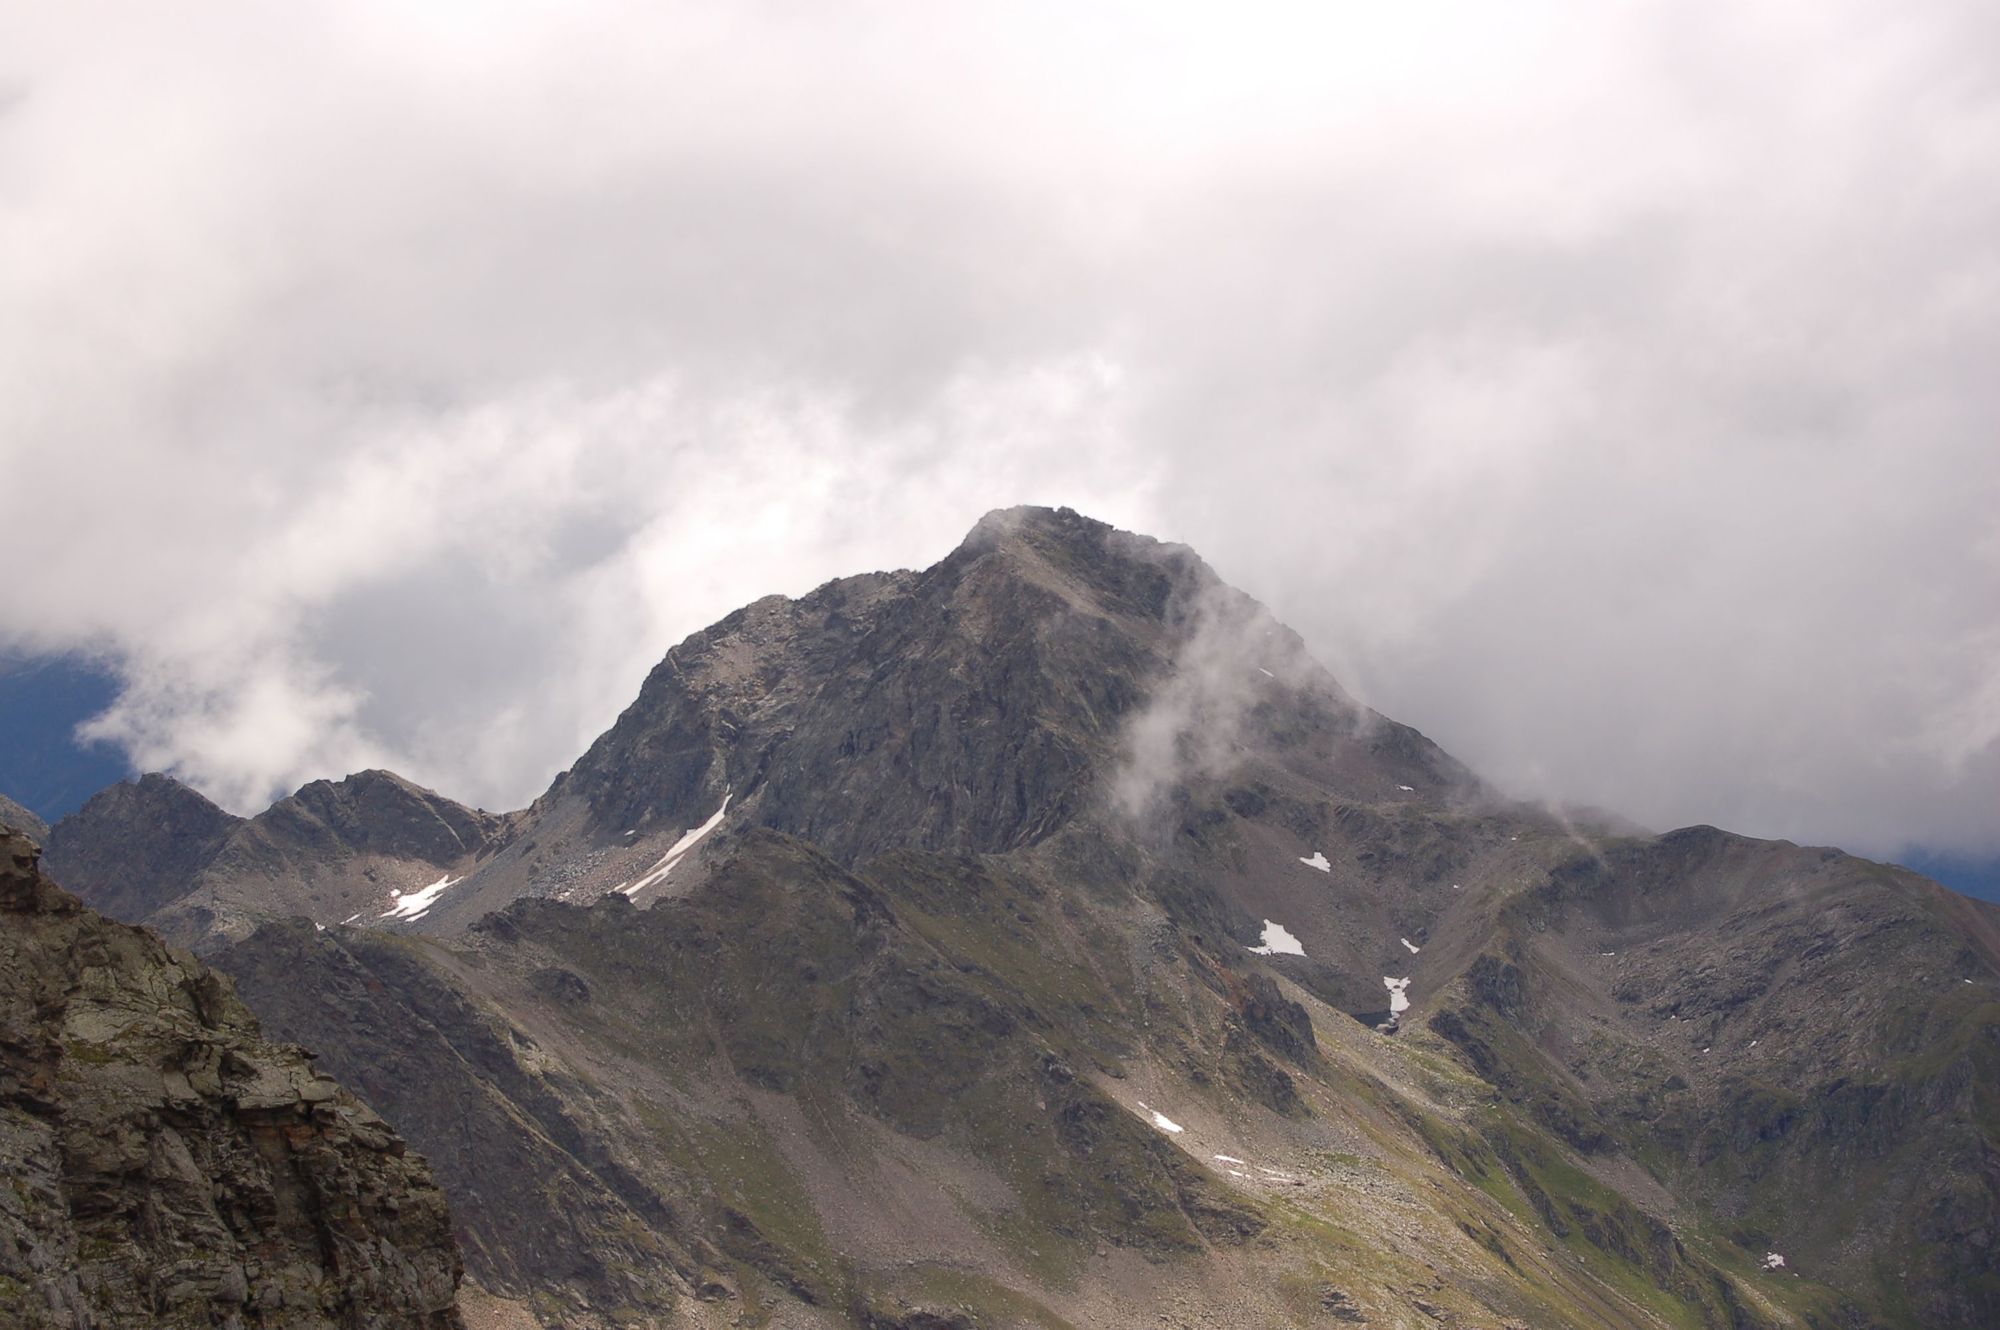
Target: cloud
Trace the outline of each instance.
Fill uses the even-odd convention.
[[[2000,552],[1996,309],[2000,309],[2000,22],[1987,5],[1824,4],[1059,6],[515,5],[211,5],[195,15],[124,4],[61,6],[19,26],[0,62],[0,458],[13,500],[1,532],[0,646],[93,651],[115,662],[129,689],[94,730],[245,809],[306,778],[377,762],[495,807],[527,800],[618,712],[664,647],[743,601],[859,569],[930,562],[991,506],[1055,501],[1189,545],[1294,626],[1357,694],[1522,794],[1596,801],[1657,825],[1699,820],[1887,853],[1904,843],[2000,850]]]

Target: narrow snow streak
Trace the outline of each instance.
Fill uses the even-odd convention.
[[[1226,1164],[1237,1165],[1243,1165],[1245,1161],[1235,1157],[1224,1154],[1214,1154],[1212,1159]]]
[[[1262,667],[1258,667],[1259,672],[1266,676],[1266,677],[1275,679],[1276,676],[1270,671]]]
[[[396,893],[394,904],[378,918],[394,917],[414,920],[422,918],[432,907],[443,892],[465,879],[451,877],[447,874],[428,886],[409,893]]]
[[[647,887],[664,880],[690,849],[719,825],[724,818],[731,796],[727,792],[721,806],[707,821],[683,834],[644,876],[631,884],[616,889],[629,897],[634,896]]]
[[[1317,851],[1309,858],[1301,857],[1299,861],[1307,866],[1322,872],[1330,872],[1330,862],[1322,851]]]
[[[1405,792],[1414,792],[1414,788],[1410,786],[1398,784],[1398,790]]]
[[[1263,921],[1262,945],[1246,949],[1253,954],[1266,955],[1283,954],[1305,956],[1302,943],[1283,926],[1267,919]]]
[[[1406,947],[1411,954],[1418,954],[1421,948],[1405,937],[1398,939],[1404,947]]]

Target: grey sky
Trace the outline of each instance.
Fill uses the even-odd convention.
[[[1834,3],[1805,4],[1015,5],[429,5],[420,21],[389,5],[51,6],[16,22],[0,58],[0,456],[12,501],[0,534],[0,647],[106,653],[131,685],[99,730],[242,809],[309,778],[382,763],[488,807],[520,805],[617,713],[667,644],[759,594],[941,556],[986,508],[1052,501],[1190,545],[1297,628],[1351,689],[1519,792],[1599,802],[1659,826],[1698,820],[1888,854],[1904,843],[2000,850],[2000,12],[1985,4]]]

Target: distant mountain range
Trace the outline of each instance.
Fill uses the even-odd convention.
[[[315,784],[245,820],[163,776],[110,787],[45,832],[49,872],[93,905],[201,951],[280,1038],[304,1043],[430,1161],[449,1200],[469,1277],[492,1306],[545,1325],[1174,1326],[1216,1325],[1993,1327],[2000,1311],[2000,912],[1901,868],[1696,826],[1658,836],[1604,817],[1512,803],[1416,731],[1358,705],[1289,632],[1190,553],[1056,509],[995,512],[932,569],[858,576],[748,606],[671,650],[615,724],[527,810],[490,815],[378,771]]]

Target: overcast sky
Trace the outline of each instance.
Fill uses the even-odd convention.
[[[1517,792],[1596,802],[1660,827],[1699,820],[1886,855],[1909,843],[1985,853],[2000,841],[2000,5],[1964,2],[1172,4],[88,4],[22,7],[0,47],[0,649],[100,652],[129,686],[96,730],[246,812],[306,779],[384,764],[489,808],[522,805],[614,718],[667,645],[749,599],[865,569],[934,562],[989,507],[1048,501],[1189,544],[1296,627],[1355,691]]]

